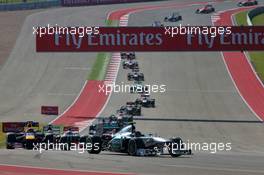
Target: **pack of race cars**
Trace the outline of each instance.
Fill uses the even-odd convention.
[[[6,133],[6,148],[8,149],[23,148],[28,149],[32,149],[37,148],[40,144],[41,142],[41,145],[51,143],[55,144],[56,143],[63,143],[61,148],[59,149],[64,150],[69,150],[71,143],[76,143],[80,141],[81,137],[79,133],[79,128],[71,126],[63,127],[51,125],[47,125],[42,127],[39,126],[41,125],[37,122],[32,121],[28,121],[26,122],[6,122],[2,123],[2,132]]]
[[[122,65],[125,70],[130,69],[128,70],[132,71],[127,74],[128,81],[134,81],[134,84],[132,84],[130,89],[130,93],[135,93],[140,96],[134,101],[128,102],[123,106],[122,106],[116,111],[116,115],[113,115],[107,118],[104,118],[96,121],[92,126],[91,124],[89,131],[90,135],[86,137],[86,142],[92,145],[98,145],[87,151],[91,154],[98,154],[102,151],[108,151],[122,153],[126,153],[132,156],[147,156],[166,155],[170,155],[173,157],[177,157],[183,155],[191,155],[192,151],[187,149],[184,147],[182,139],[177,137],[173,137],[168,139],[156,136],[149,134],[145,135],[140,132],[136,130],[135,123],[133,120],[135,116],[142,116],[142,111],[141,113],[142,108],[156,108],[155,99],[151,98],[147,88],[144,84],[144,74],[140,73],[139,64],[136,58],[135,53],[121,53],[121,58],[123,61]]]
[[[137,93],[141,95],[133,102],[128,102],[117,111],[117,115],[122,117],[127,116],[131,116],[131,123],[133,124],[123,125],[124,127],[118,131],[115,129],[113,133],[111,130],[111,136],[109,135],[109,131],[107,131],[107,140],[104,134],[97,134],[91,135],[87,138],[87,142],[92,144],[99,143],[100,146],[99,149],[95,149],[95,147],[88,152],[92,154],[97,154],[103,151],[110,151],[114,152],[127,153],[133,156],[140,156],[159,155],[168,154],[173,157],[177,157],[183,155],[191,155],[192,151],[185,148],[185,147],[181,138],[175,137],[169,139],[153,136],[152,134],[146,135],[136,130],[133,120],[133,116],[140,116],[142,107],[152,108],[156,108],[155,99],[150,98],[150,94],[145,93],[149,91],[143,83],[145,79],[144,75],[141,71],[140,73],[139,64],[136,58],[135,53],[121,53],[122,63],[123,69],[129,69],[132,71],[127,74],[128,81],[134,81],[134,84],[130,88],[130,93]],[[196,9],[195,14],[209,14],[215,12],[216,10],[214,6],[210,4],[206,4],[203,8]],[[162,20],[165,22],[177,22],[183,20],[183,19],[179,12],[174,12]],[[246,0],[238,3],[238,6],[247,6],[256,5],[259,3],[255,0]],[[155,21],[152,25],[154,27],[163,27],[164,25],[159,21]]]
[[[108,117],[104,117],[96,118],[90,125],[88,133],[81,136],[78,128],[70,126],[64,127],[49,125],[40,127],[39,123],[31,121],[25,122],[21,122],[3,123],[3,132],[7,133],[6,146],[7,149],[23,148],[28,149],[33,149],[37,147],[45,147],[45,150],[49,148],[50,143],[59,145],[59,150],[71,150],[71,145],[91,145],[87,151],[91,154],[98,154],[102,151],[108,151],[121,153],[125,153],[132,156],[145,156],[170,155],[173,157],[177,157],[183,155],[190,155],[193,153],[184,147],[182,139],[177,137],[167,138],[158,137],[151,134],[144,135],[139,131],[136,130],[134,119],[135,116],[142,117],[142,108],[156,108],[155,99],[151,98],[147,88],[143,83],[145,79],[143,73],[140,73],[139,64],[134,53],[121,53],[121,57],[123,61],[123,65],[128,64],[122,68],[131,71],[127,75],[128,81],[134,81],[129,92],[138,94],[140,96],[133,101],[128,102],[117,110],[115,114]],[[133,60],[133,64],[129,63]]]
[[[196,9],[195,12],[197,14],[207,14],[214,13],[216,11],[215,7],[211,4],[206,4],[204,7]],[[174,12],[167,16],[165,17],[163,21],[164,22],[177,22],[183,20],[183,19],[179,12]],[[244,1],[239,1],[237,4],[237,6],[242,7],[258,5],[258,1],[256,0],[242,0]],[[154,21],[152,24],[153,27],[164,27],[164,24],[160,21]]]
[[[135,124],[133,121],[133,116],[126,115],[126,116],[120,116],[110,115],[112,116],[101,118],[97,118],[89,128],[89,132],[88,135],[81,136],[77,127],[63,127],[63,131],[61,131],[60,126],[47,125],[40,129],[38,122],[29,121],[25,122],[15,122],[3,123],[3,131],[7,133],[6,148],[11,149],[19,148],[32,149],[38,148],[44,144],[47,151],[49,144],[59,144],[59,150],[67,151],[72,149],[70,149],[73,144],[83,146],[88,144],[92,146],[87,151],[91,154],[98,154],[102,151],[108,151],[122,153],[126,153],[132,156],[147,156],[166,155],[170,155],[173,157],[178,157],[182,155],[190,155],[192,154],[191,150],[185,149],[181,138],[172,137],[168,139],[152,135],[152,134],[145,135],[140,132],[135,130]]]
[[[178,137],[166,138],[159,137],[152,134],[143,134],[139,131],[136,130],[134,119],[134,116],[142,116],[142,108],[156,108],[156,100],[150,97],[148,93],[148,87],[144,85],[145,78],[139,67],[139,63],[134,52],[127,53],[123,52],[121,55],[123,69],[128,70],[127,77],[127,81],[134,81],[130,88],[130,93],[135,93],[140,96],[133,101],[128,102],[117,110],[115,114],[108,117],[104,117],[98,118],[90,125],[88,133],[82,136],[79,134],[79,128],[72,126],[60,126],[48,125],[41,127],[39,123],[34,121],[20,122],[6,122],[2,123],[2,129],[5,134],[6,132],[6,148],[9,149],[21,148],[28,149],[33,149],[38,143],[47,144],[49,143],[60,144],[60,150],[70,150],[70,145],[83,143],[92,145],[90,150],[86,150],[91,154],[98,154],[102,151],[108,151],[121,153],[125,153],[132,156],[143,156],[170,155],[173,157],[177,157],[183,155],[191,155],[192,151],[185,148],[184,144],[181,138]],[[207,14],[215,12],[215,8],[210,3],[201,8],[197,9],[194,13],[201,14]],[[165,17],[163,21],[166,22],[176,22],[182,20],[182,16],[177,12],[174,12],[170,15]],[[246,0],[238,3],[237,6],[247,6],[258,5],[257,0]],[[164,25],[159,21],[155,21],[152,26],[159,27]]]

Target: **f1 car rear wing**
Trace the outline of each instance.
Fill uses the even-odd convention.
[[[31,128],[35,130],[38,130],[39,128],[39,123],[37,122],[32,121],[29,121],[25,122],[3,122],[2,125],[2,131],[3,133],[14,132],[23,132]]]
[[[139,68],[135,68],[131,70],[133,71],[131,72],[139,72]]]
[[[128,106],[132,106],[137,104],[134,102],[127,102],[126,105]]]
[[[70,126],[66,126],[63,128],[63,132],[70,131],[72,131],[79,132],[79,128],[78,127]]]
[[[142,82],[140,81],[134,81],[134,84],[137,85],[142,85]]]
[[[141,94],[141,97],[144,97],[142,98],[146,97],[150,97],[150,95],[148,94]]]
[[[44,134],[50,132],[50,130],[53,134],[57,135],[60,135],[61,133],[61,127],[60,126],[52,125],[47,125],[43,127],[43,132]]]

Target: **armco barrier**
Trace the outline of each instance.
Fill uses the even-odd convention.
[[[157,1],[162,1],[160,0],[61,0],[61,5],[64,6],[68,6],[68,7],[72,6],[76,6],[93,5],[106,4],[110,4],[127,3],[140,2]]]
[[[264,6],[260,7],[258,7],[254,9],[249,11],[247,14],[247,22],[249,26],[252,26],[252,19],[256,16],[260,14],[264,13]]]
[[[0,11],[6,11],[23,10],[27,10],[34,9],[47,8],[52,7],[59,6],[61,5],[61,1],[59,0],[46,0],[48,1],[38,2],[34,2],[22,3],[4,4],[0,4]]]

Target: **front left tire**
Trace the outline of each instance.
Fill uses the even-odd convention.
[[[182,148],[182,144],[183,142],[181,138],[177,137],[178,138],[172,138],[171,140],[172,142],[169,147],[169,153],[171,156],[172,157],[178,157],[182,155],[178,153],[175,153],[173,150],[176,148],[172,145],[177,145],[177,150],[180,150]]]
[[[97,136],[92,136],[94,137],[88,137],[86,141],[87,144],[91,144],[91,149],[86,150],[88,151],[88,153],[93,154],[99,154],[101,152],[102,148],[102,142],[101,137]]]

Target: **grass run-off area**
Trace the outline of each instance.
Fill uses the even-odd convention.
[[[2,131],[2,125],[0,122],[0,148],[4,147],[5,143],[5,135]]]
[[[97,54],[97,57],[94,63],[91,71],[88,77],[88,80],[104,80],[108,64],[110,60],[111,54],[112,53],[103,52],[101,52]],[[106,20],[105,22],[106,26],[117,26],[119,21],[115,20]]]
[[[263,83],[264,81],[264,51],[251,51],[250,53],[249,51],[250,60],[253,66],[254,67],[256,72],[262,81]],[[236,18],[237,25],[242,26],[240,25],[247,26],[247,12],[249,11],[243,11],[245,12],[241,12],[237,14],[236,14],[235,18]],[[252,21],[253,25],[264,25],[264,13],[253,18]]]
[[[252,19],[252,23],[255,25],[260,25],[264,26],[264,14],[260,14],[262,15],[259,15],[255,17]]]

